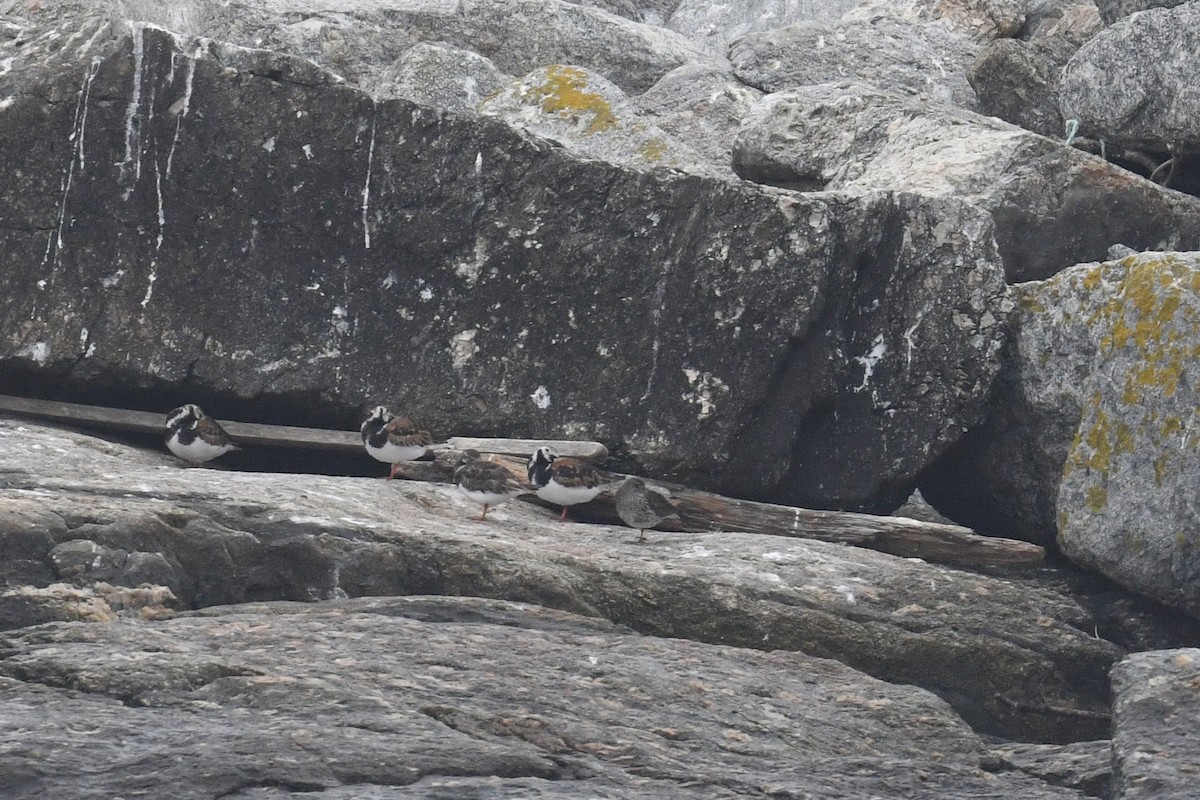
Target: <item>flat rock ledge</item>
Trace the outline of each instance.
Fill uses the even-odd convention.
[[[0,790],[8,798],[150,796],[179,798],[501,798],[701,798],[768,797],[1076,798],[1081,796],[1017,772],[991,774],[980,768],[988,749],[943,702],[924,690],[877,681],[836,662],[790,652],[765,652],[640,635],[606,622],[518,603],[470,598],[404,597],[299,603],[275,602],[213,608],[158,622],[50,623],[0,637],[6,724],[0,734]]]
[[[316,601],[361,596],[448,595],[485,597],[534,604],[625,625],[644,634],[766,650],[796,651],[835,659],[882,680],[920,686],[942,696],[972,727],[1012,739],[1051,741],[1104,738],[1108,732],[1108,670],[1125,651],[1093,634],[1101,623],[1067,593],[1028,581],[1006,580],[838,544],[725,531],[699,534],[654,532],[640,545],[630,528],[558,522],[556,512],[519,501],[491,512],[486,523],[472,519],[479,511],[450,485],[296,474],[253,473],[182,467],[170,457],[36,424],[0,420],[0,534],[8,585],[48,586],[55,583],[166,586],[181,609],[270,600]],[[136,614],[161,616],[154,606]]]

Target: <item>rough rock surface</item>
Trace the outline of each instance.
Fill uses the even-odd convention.
[[[1121,20],[1085,43],[1066,65],[1062,75],[1061,103],[1064,119],[1078,119],[1080,133],[1124,146],[1159,151],[1180,145],[1194,150],[1200,143],[1200,63],[1194,56],[1200,48],[1200,5],[1190,3],[1171,9],[1155,9]]]
[[[242,399],[247,420],[283,408],[293,421],[323,423],[381,401],[400,406],[440,434],[601,439],[632,468],[704,488],[821,507],[891,511],[907,497],[918,473],[976,420],[996,370],[1009,305],[988,216],[957,201],[898,196],[800,195],[666,171],[633,171],[571,155],[500,123],[371,97],[299,58],[177,38],[155,27],[91,24],[69,33],[35,28],[4,44],[14,61],[0,80],[0,96],[21,87],[0,117],[0,146],[15,177],[3,187],[0,376],[71,383],[75,391],[139,390],[178,400]],[[74,42],[48,58],[44,48],[65,37]]]
[[[593,158],[638,169],[670,167],[696,174],[718,175],[729,171],[728,160],[720,169],[709,165],[709,160],[661,129],[641,114],[621,89],[601,76],[577,67],[557,65],[536,70],[504,87],[478,105],[480,114],[497,117],[537,135],[560,142],[582,158]]]
[[[512,76],[504,75],[489,59],[474,53],[436,43],[421,43],[412,47],[380,74],[377,81],[363,85],[376,96],[382,98],[401,97],[422,105],[432,106],[453,111],[475,111],[482,101],[497,92],[513,80]]]
[[[843,16],[844,21],[869,20],[881,15],[892,14],[909,21],[921,23],[936,23],[940,27],[980,43],[1016,36],[1025,21],[1030,0],[863,0]]]
[[[710,0],[682,0],[668,21],[667,26],[713,52],[723,55],[729,42],[746,33],[775,30],[800,21],[814,21],[824,23],[836,23],[844,13],[858,4],[861,0],[745,0],[735,3],[715,3]]]
[[[1112,766],[1112,743],[1108,739],[1059,745],[1028,743],[1007,743],[994,746],[991,755],[996,761],[988,767],[996,771],[1017,770],[1041,778],[1054,785],[1076,789],[1091,797],[1104,798],[1113,797],[1111,790]]]
[[[1096,0],[1096,4],[1105,23],[1110,25],[1115,22],[1134,13],[1154,8],[1172,8],[1188,2],[1188,0]]]
[[[812,22],[797,23],[782,29],[744,35],[730,45],[730,59],[740,80],[765,92],[773,92],[842,79],[858,80],[881,89],[922,93],[970,109],[978,103],[965,74],[978,54],[978,45],[938,26],[908,22],[892,15],[877,15],[867,20],[830,25]]]
[[[989,532],[1050,545],[1056,536],[1067,556],[1146,596],[1196,614],[1198,578],[1188,531],[1194,526],[1193,499],[1196,494],[1196,450],[1189,432],[1196,414],[1195,384],[1186,367],[1200,345],[1195,303],[1200,257],[1194,253],[1145,253],[1114,261],[1076,266],[1047,281],[1014,286],[1018,308],[1003,371],[984,423],[922,477],[921,492],[930,503],[955,521]]]
[[[942,695],[973,727],[1002,735],[1051,741],[1102,736],[1107,722],[1041,711],[1044,706],[1075,708],[1092,715],[1107,711],[1106,673],[1123,649],[1094,635],[1098,621],[1065,593],[1028,582],[1011,582],[840,545],[729,532],[706,534],[650,534],[650,544],[638,544],[628,528],[558,522],[556,513],[519,501],[491,512],[488,524],[470,520],[479,509],[446,485],[308,475],[244,473],[183,467],[170,458],[28,423],[0,420],[0,544],[36,569],[28,579],[13,573],[10,582],[40,585],[64,579],[44,577],[52,550],[77,539],[129,554],[158,553],[173,569],[169,582],[181,609],[271,599],[312,601],[346,596],[428,594],[470,595],[533,603],[610,620],[649,634],[746,647],[796,651],[835,659],[882,679],[921,686]],[[92,576],[73,570],[69,580],[86,587]],[[99,568],[105,580],[120,581],[105,562]]]
[[[1126,657],[1112,672],[1114,695],[1113,756],[1115,796],[1125,800],[1189,800],[1196,796],[1196,775],[1200,770],[1195,741],[1197,727],[1200,723],[1200,704],[1196,690],[1200,682],[1200,650],[1190,648],[1139,653]]]
[[[709,163],[727,172],[732,169],[732,150],[743,116],[762,96],[762,92],[744,85],[727,70],[701,64],[690,64],[679,67],[661,78],[652,88],[632,99],[641,113],[663,130],[701,154]]]
[[[926,197],[954,196],[987,209],[996,221],[996,236],[1009,281],[1045,278],[1072,264],[1103,258],[1110,245],[1120,242],[1144,249],[1189,249],[1200,247],[1200,201],[1154,184],[1095,157],[1008,124],[960,109],[851,82],[803,87],[766,96],[746,115],[734,149],[735,168],[743,177],[784,186],[858,192],[884,189],[917,193]]]
[[[987,748],[942,701],[919,689],[876,681],[834,662],[795,653],[767,653],[643,636],[595,620],[523,604],[461,598],[408,597],[335,601],[313,604],[266,603],[220,608],[157,623],[44,625],[0,637],[0,685],[5,693],[5,725],[0,734],[0,791],[13,800],[59,797],[171,796],[176,798],[351,797],[721,798],[779,796],[970,798],[1078,798],[1078,794],[1014,772],[988,776],[978,768]],[[89,759],[79,758],[77,736],[89,735]]]
[[[980,113],[997,117],[1035,133],[1054,138],[1065,137],[1065,124],[1059,107],[1059,88],[1062,69],[1079,46],[1066,37],[1058,36],[1026,41],[1014,39],[1000,39],[985,45],[968,73],[968,78],[978,97]]]
[[[1122,585],[1200,617],[1200,553],[1195,540],[1200,479],[1200,438],[1194,429],[1200,420],[1200,378],[1192,368],[1200,356],[1200,253],[1147,254],[1093,267],[1082,279],[1101,285],[1104,299],[1089,321],[1098,347],[1087,381],[1078,388],[1082,414],[1066,461],[1057,501],[1059,545],[1074,562],[1099,571]]]

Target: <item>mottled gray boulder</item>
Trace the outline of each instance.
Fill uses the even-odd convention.
[[[1090,797],[1111,798],[1112,760],[1112,742],[1108,740],[1097,740],[1059,745],[1017,742],[997,745],[990,754],[997,760],[984,767],[992,771],[1018,770],[1042,779],[1053,785],[1075,789]]]
[[[985,45],[968,73],[968,78],[979,99],[979,113],[997,117],[1043,136],[1062,139],[1066,136],[1065,126],[1059,105],[1059,87],[1062,68],[1078,48],[1078,44],[1066,37],[1043,37],[1029,41],[1014,39],[1000,39]]]
[[[775,30],[803,20],[835,24],[846,11],[854,7],[860,0],[742,0],[736,3],[715,3],[710,0],[681,0],[667,23],[668,27],[715,53],[724,55],[729,42],[747,33]]]
[[[1095,267],[1085,279],[1104,286],[1104,300],[1088,322],[1097,346],[1088,379],[1077,392],[1083,412],[1065,464],[1057,501],[1059,545],[1073,561],[1102,573],[1126,587],[1200,617],[1200,554],[1194,542],[1197,499],[1200,495],[1200,439],[1194,430],[1200,401],[1200,384],[1192,367],[1200,355],[1200,253],[1148,253]]]
[[[1112,671],[1114,695],[1113,758],[1115,796],[1127,800],[1189,800],[1196,796],[1196,775],[1200,770],[1200,762],[1194,745],[1197,727],[1200,723],[1200,709],[1196,689],[1200,681],[1200,650],[1189,648],[1139,653],[1127,656]]]
[[[663,170],[630,170],[579,157],[495,120],[450,114],[399,100],[379,101],[301,59],[204,40],[191,42],[152,27],[96,24],[69,33],[30,29],[27,46],[0,43],[12,66],[0,79],[0,96],[14,98],[0,116],[0,143],[12,181],[3,184],[0,378],[67,385],[88,397],[118,390],[120,403],[164,408],[183,400],[212,398],[247,418],[344,425],[366,404],[398,405],[442,435],[602,439],[631,469],[732,493],[835,508],[891,511],[909,495],[916,475],[977,420],[995,373],[1009,305],[988,215],[955,200],[892,196],[801,195]],[[81,43],[46,57],[48,43],[69,35]]]
[[[1079,120],[1079,133],[1125,146],[1161,152],[1178,145],[1194,149],[1200,144],[1200,64],[1195,55],[1200,48],[1200,5],[1190,3],[1171,9],[1153,9],[1122,20],[1089,40],[1069,61],[1062,75],[1061,102],[1063,118]]]
[[[1090,155],[997,120],[957,108],[850,82],[804,87],[767,96],[746,115],[734,149],[734,166],[740,176],[786,187],[859,192],[884,189],[917,193],[926,197],[958,197],[989,211],[995,220],[997,241],[1010,282],[1047,277],[1072,264],[1103,258],[1109,246],[1119,241],[1140,248],[1190,249],[1200,246],[1200,201],[1162,187]]]
[[[369,87],[410,48],[422,42],[440,43],[489,58],[504,74],[521,75],[547,64],[571,64],[597,71],[629,93],[642,91],[680,64],[717,59],[675,32],[639,23],[593,6],[556,0],[388,0],[341,0],[333,5],[323,0],[244,0],[235,4],[213,0],[168,0],[164,2],[91,2],[87,0],[60,0],[54,3],[22,4],[11,12],[47,25],[101,10],[112,17],[145,20],[182,33],[214,38],[247,47],[273,50],[310,59],[355,84]]]
[[[1185,4],[1189,0],[1096,0],[1099,11],[1105,23],[1110,25],[1125,17],[1137,12],[1155,8],[1171,8]]]
[[[729,174],[728,164],[716,165],[645,118],[621,89],[598,74],[573,66],[554,65],[535,70],[517,81],[511,82],[478,105],[478,113],[503,119],[513,126],[561,143],[577,155],[637,169],[669,167],[703,175]]]
[[[1057,498],[1064,465],[1079,424],[1098,342],[1092,320],[1112,291],[1098,280],[1098,264],[1074,266],[1047,280],[1013,286],[1017,310],[1013,317],[1012,337],[1004,352],[1004,364],[982,425],[966,434],[954,449],[922,476],[921,492],[932,505],[951,518],[985,533],[1023,539],[1045,545],[1054,544],[1057,534]]]
[[[1106,721],[1040,712],[1043,704],[1100,714],[1107,709],[1106,672],[1124,650],[1092,634],[1099,622],[1065,593],[1026,581],[1007,581],[841,545],[740,533],[654,534],[649,545],[636,543],[628,528],[558,522],[556,513],[522,501],[506,505],[477,522],[478,509],[449,485],[298,474],[266,474],[187,468],[168,455],[125,448],[98,454],[89,436],[0,419],[0,472],[8,483],[0,499],[0,540],[47,559],[54,544],[86,536],[102,548],[161,553],[178,567],[181,608],[277,599],[310,601],[360,595],[452,594],[488,597],[544,605],[629,626],[645,634],[834,658],[880,679],[925,687],[944,697],[970,724],[984,731],[1049,741],[1103,736]],[[37,512],[47,517],[45,530],[22,522]],[[72,581],[90,587],[90,576],[76,573]]]
[[[5,697],[5,724],[0,731],[0,791],[13,800],[128,796],[134,793],[183,800],[273,798],[633,798],[637,800],[832,796],[856,800],[901,796],[951,800],[983,800],[1000,796],[1047,800],[1078,798],[1077,793],[1019,773],[986,775],[978,768],[987,748],[940,699],[919,689],[874,680],[834,662],[797,653],[763,652],[640,635],[597,620],[523,604],[466,598],[410,597],[300,604],[264,603],[222,608],[155,623],[45,625],[0,637],[0,685]],[[87,735],[89,759],[79,758],[79,736]]]
[[[1000,38],[1008,38],[1017,35],[1025,21],[1030,0],[863,0],[843,17],[843,21],[866,21],[881,15],[894,15],[906,20],[919,23],[931,23],[981,44]]]
[[[967,108],[977,107],[976,97],[965,76],[978,53],[978,44],[935,25],[914,23],[889,15],[877,15],[865,20],[834,24],[802,22],[777,30],[747,34],[730,44],[730,58],[737,76],[746,83],[767,93],[844,79],[860,81],[885,90],[917,92]]]
[[[1064,36],[1079,42],[1084,41],[1106,27],[1094,0],[1041,0],[1032,4],[1028,11],[1025,23],[1018,35],[1020,39],[1032,40],[1051,37]]]
[[[689,145],[712,165],[732,170],[731,156],[733,144],[745,113],[762,97],[762,93],[741,83],[729,71],[704,64],[690,64],[679,67],[661,78],[654,86],[639,96],[631,98],[642,114],[676,139]]]
[[[921,492],[931,504],[954,520],[987,532],[1049,544],[1056,538],[1070,558],[1142,594],[1195,613],[1197,586],[1188,538],[1175,536],[1192,524],[1191,504],[1196,491],[1195,451],[1187,431],[1195,409],[1194,387],[1185,366],[1198,342],[1193,315],[1197,254],[1145,253],[1117,261],[1079,265],[1043,282],[1017,285],[1013,337],[984,425],[968,434],[954,450],[922,476]]]
[[[453,111],[473,111],[486,99],[512,81],[512,77],[501,72],[489,59],[471,52],[434,43],[421,43],[412,47],[389,67],[384,69],[376,80],[364,87],[380,98],[401,97],[422,105],[438,107]]]

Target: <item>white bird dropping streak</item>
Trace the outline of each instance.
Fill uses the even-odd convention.
[[[47,246],[42,261],[42,267],[49,261],[51,250],[54,249],[54,267],[56,272],[61,259],[61,253],[64,244],[63,235],[65,224],[65,209],[75,170],[75,165],[78,160],[81,173],[85,165],[84,142],[85,125],[90,95],[90,87],[100,65],[100,59],[94,57],[81,86],[74,119],[74,125],[69,140],[74,142],[70,160],[64,174],[62,182],[58,225],[55,231],[48,236]],[[50,276],[53,283],[54,271]]]
[[[368,162],[362,200],[362,219],[364,235],[364,248],[369,250],[371,246],[369,222],[368,218],[370,191],[373,163],[373,153],[375,145],[376,123],[373,115],[371,129],[371,135],[368,152]]]
[[[142,75],[144,43],[144,23],[130,22],[133,36],[133,57],[134,61],[133,82],[130,100],[126,113],[125,126],[125,140],[126,146],[125,155],[120,167],[120,177],[123,182],[131,160],[136,156],[134,178],[123,194],[123,199],[127,200],[140,177],[140,133],[135,127],[134,122],[141,102]]]
[[[189,60],[188,68],[185,78],[185,86],[180,109],[177,117],[175,130],[167,161],[166,172],[168,179],[171,174],[174,154],[180,133],[182,121],[189,113],[193,87],[196,64],[202,53],[202,47],[198,45],[194,54]]]

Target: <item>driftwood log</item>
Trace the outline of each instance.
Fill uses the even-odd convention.
[[[1038,565],[1045,559],[1045,548],[1023,541],[984,536],[962,526],[921,521],[903,517],[806,509],[732,498],[646,478],[647,485],[669,491],[680,519],[664,521],[657,529],[684,532],[738,531],[818,540],[860,546],[895,555],[960,567],[1014,567]],[[610,488],[586,505],[572,507],[571,517],[579,521],[621,525],[612,501],[618,486],[628,475],[609,472]],[[435,462],[402,464],[398,474],[414,480],[449,480],[459,454],[449,450],[439,453]],[[489,458],[506,466],[516,476],[524,481],[526,458],[496,454]]]
[[[814,539],[865,547],[900,556],[961,567],[1006,567],[1036,565],[1045,558],[1045,549],[1027,542],[978,535],[968,528],[895,517],[806,509],[731,498],[678,485],[648,480],[646,484],[669,490],[680,519],[664,522],[659,529],[684,532],[735,531]],[[552,444],[561,454],[600,460],[608,454],[602,443],[456,437],[445,444],[434,446],[435,460],[404,463],[397,473],[411,480],[449,482],[462,448],[473,448],[485,453],[524,480],[527,457],[540,444]],[[76,426],[105,428],[141,433],[162,433],[165,414],[0,395],[0,411],[56,421]],[[232,438],[242,446],[288,447],[363,453],[359,432],[220,421]],[[580,521],[621,524],[612,503],[616,488],[626,475],[608,472],[612,487],[591,503],[571,509],[572,518]]]

